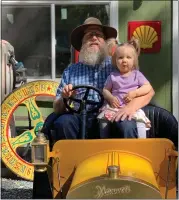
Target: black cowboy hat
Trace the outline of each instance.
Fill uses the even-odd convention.
[[[105,36],[105,39],[112,38],[116,38],[117,36],[117,30],[115,28],[108,26],[104,26],[99,19],[92,17],[88,17],[84,22],[84,24],[79,26],[72,31],[71,36],[71,43],[74,48],[79,51],[80,51],[82,44],[82,40],[84,36],[85,32],[86,29],[91,26],[98,26],[103,29],[102,30]]]

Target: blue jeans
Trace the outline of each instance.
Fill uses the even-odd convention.
[[[100,137],[103,138],[111,138],[109,137],[116,138],[146,138],[146,131],[145,124],[143,123],[137,122],[133,120],[129,121],[127,120],[118,122],[114,122],[112,123],[105,120],[101,120],[100,118],[99,122],[100,128]],[[136,123],[136,127],[135,125]]]
[[[71,114],[69,113],[61,115],[58,115],[54,113],[52,113],[46,118],[42,131],[47,136],[50,141],[52,140],[69,139],[80,139],[81,137],[81,125],[82,123],[81,118],[79,114]],[[87,120],[86,126],[87,131],[86,136],[85,138],[92,139],[99,138],[98,131],[98,122],[96,118],[92,117],[88,117]]]
[[[53,135],[53,139],[57,140],[64,139],[80,139],[81,137],[80,132],[81,134],[81,120],[80,115],[67,113],[69,114],[58,115],[54,113],[51,113],[47,118],[45,122],[42,130],[48,137],[51,141],[51,131],[52,129],[55,134]],[[90,139],[109,138],[137,138],[137,131],[136,122],[133,120],[129,121],[127,120],[123,121],[115,122],[111,124],[110,135],[106,136],[104,134],[104,136],[99,134],[99,124],[96,118],[97,117],[89,117],[88,116],[86,126],[87,124],[87,131],[86,138]]]
[[[134,120],[128,121],[130,120],[126,120],[122,121],[114,122],[112,124],[112,134],[113,138],[138,138],[138,134],[137,130],[136,121]]]

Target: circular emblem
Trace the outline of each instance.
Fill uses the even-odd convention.
[[[59,83],[52,81],[34,81],[29,83],[28,83],[15,90],[10,94],[6,98],[3,102],[1,106],[1,153],[2,159],[6,166],[12,171],[19,176],[27,180],[33,180],[34,171],[34,167],[31,163],[26,161],[22,158],[21,158],[17,152],[17,148],[26,145],[30,144],[36,136],[36,132],[42,127],[44,122],[42,116],[41,112],[36,103],[36,96],[55,96],[57,88]],[[31,121],[33,125],[33,129],[27,130],[19,135],[15,137],[11,137],[9,124],[13,113],[20,104],[25,104],[28,110]]]
[[[133,36],[136,38],[140,41],[140,47],[144,49],[151,48],[153,48],[154,43],[158,41],[158,36],[156,30],[152,27],[147,25],[144,25],[137,27],[133,33]]]

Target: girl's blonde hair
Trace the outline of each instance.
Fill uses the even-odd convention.
[[[117,40],[114,38],[110,38],[106,40],[106,42],[108,50],[108,54],[109,56],[113,56],[113,55],[118,44]]]
[[[117,51],[120,47],[127,46],[132,47],[134,50],[134,64],[133,69],[139,69],[138,58],[138,57],[140,54],[140,44],[139,40],[133,37],[132,36],[131,40],[125,43],[119,44],[116,48],[115,52],[112,57],[112,64],[115,66],[117,66],[116,61],[116,55]]]

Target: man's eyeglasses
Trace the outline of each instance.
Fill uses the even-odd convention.
[[[93,38],[91,37],[96,36],[98,38],[103,38],[104,40],[105,37],[103,33],[102,32],[98,32],[92,31],[94,32],[90,32],[86,33],[84,37],[87,38]]]

